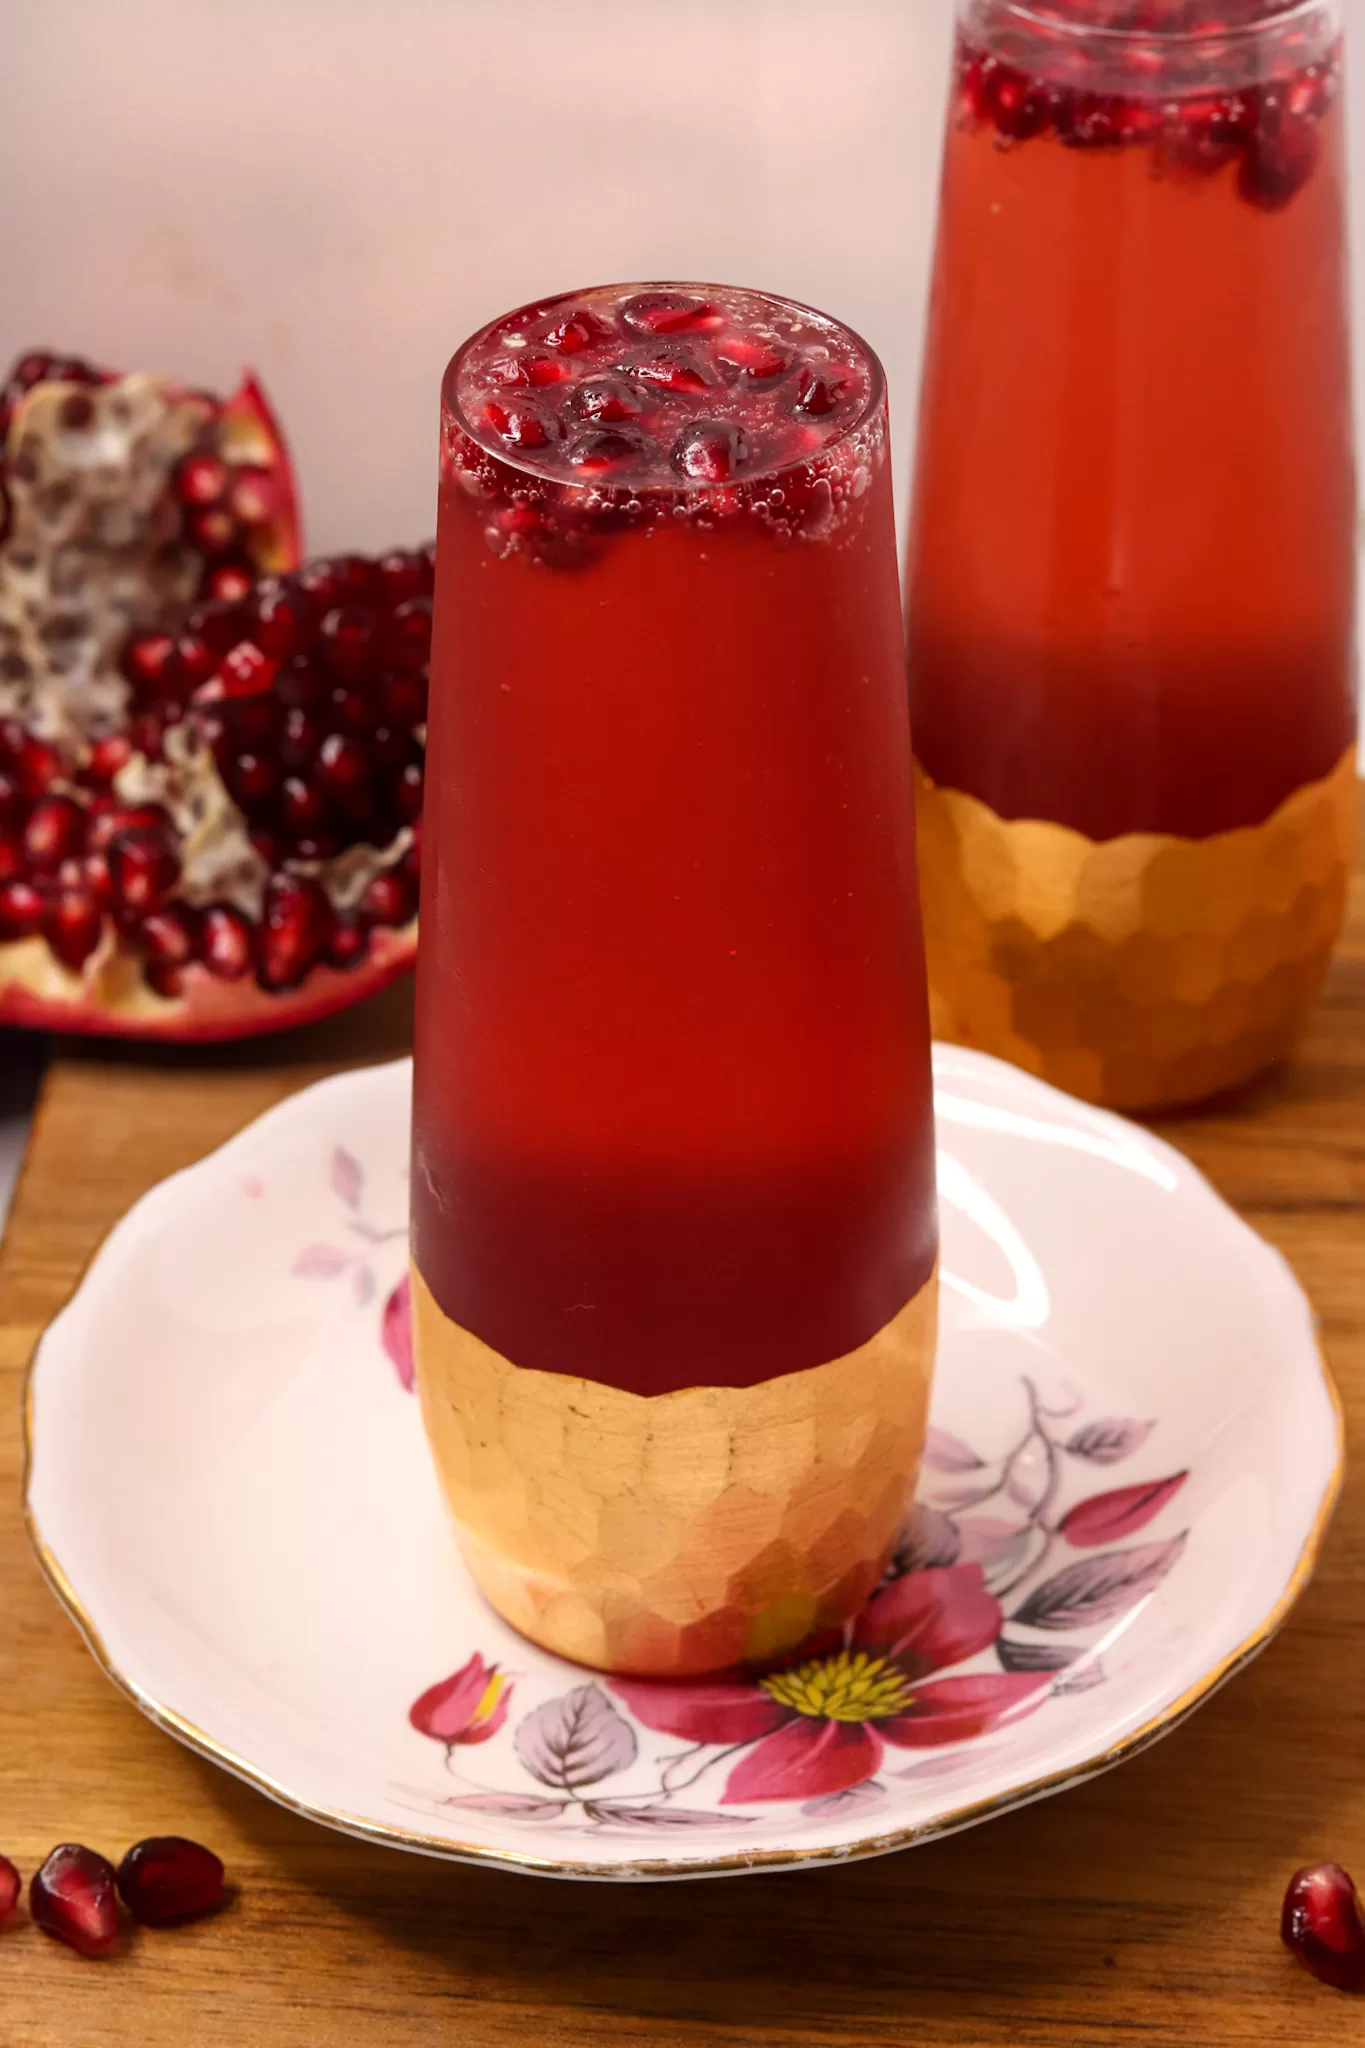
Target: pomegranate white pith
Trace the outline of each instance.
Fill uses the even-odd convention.
[[[317,561],[296,569],[297,527],[287,457],[254,384],[225,404],[156,376],[115,377],[81,364],[26,357],[0,396],[5,506],[0,549],[0,1022],[91,1033],[186,1040],[236,1037],[313,1019],[351,1003],[410,965],[415,933],[432,569],[429,551]]]

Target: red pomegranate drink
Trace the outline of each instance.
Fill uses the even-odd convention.
[[[468,1562],[495,1606],[537,1641],[600,1667],[680,1673],[770,1657],[853,1610],[877,1582],[918,1460],[932,1348],[936,1240],[927,1012],[915,879],[911,772],[881,366],[854,334],[809,308],[729,287],[632,286],[588,291],[514,312],[465,344],[445,376],[416,1057],[413,1238],[419,1373],[428,1427]]]
[[[1322,980],[1344,907],[1354,793],[1354,491],[1344,259],[1341,45],[1336,6],[1317,0],[1288,9],[1260,0],[1037,0],[964,0],[947,145],[908,572],[909,651],[930,974],[936,1026],[1096,1099],[1137,1106],[1195,1098],[1242,1080],[1289,1050]]]

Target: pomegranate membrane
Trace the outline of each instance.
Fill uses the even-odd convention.
[[[640,283],[546,300],[493,323],[457,354],[445,379],[415,1057],[413,1215],[418,1376],[428,1427],[471,1567],[501,1612],[544,1644],[614,1670],[694,1672],[773,1652],[847,1612],[878,1572],[918,1446],[936,1244],[927,1020],[914,865],[912,793],[882,371],[856,335],[807,307],[735,287]],[[710,1470],[717,1390],[754,1388],[808,1417],[784,1436],[793,1465],[765,1463],[779,1544],[717,1499],[656,1494],[659,1457]],[[888,1467],[874,1476],[806,1472],[815,1440],[798,1383],[838,1365]],[[875,1338],[898,1380],[884,1417],[866,1375]],[[608,1441],[629,1515],[595,1507]],[[580,1417],[584,1381],[629,1401]],[[486,1417],[491,1374],[513,1377]]]

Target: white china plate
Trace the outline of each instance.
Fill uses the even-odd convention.
[[[935,1049],[943,1245],[943,1330],[928,1454],[901,1567],[853,1627],[846,1686],[833,1685],[828,1650],[772,1690],[755,1678],[709,1687],[617,1687],[535,1648],[500,1623],[467,1580],[445,1519],[411,1388],[404,1310],[410,1063],[353,1071],[304,1090],[141,1200],[114,1230],[35,1355],[29,1390],[28,1520],[42,1566],[106,1672],[162,1727],[292,1809],[353,1834],[436,1855],[595,1879],[685,1877],[843,1860],[912,1845],[1090,1777],[1162,1735],[1267,1642],[1307,1580],[1341,1475],[1340,1418],[1304,1296],[1281,1258],[1240,1221],[1182,1156],[1144,1131],[977,1053]]]

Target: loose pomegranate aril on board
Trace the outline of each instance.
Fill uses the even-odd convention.
[[[13,1914],[17,1907],[21,1890],[21,1879],[17,1868],[9,1858],[0,1854],[0,1920]]]
[[[1339,1865],[1329,1862],[1300,1868],[1291,1879],[1284,1898],[1281,1925],[1282,1939],[1301,1964],[1320,1980],[1342,1991],[1365,1991],[1365,1913],[1351,1876]]]
[[[147,1838],[132,1847],[123,1858],[116,1873],[117,1890],[134,1919],[150,1927],[172,1925],[196,1918],[215,1910],[223,1902],[224,1865],[214,1853],[196,1842],[177,1836]]]
[[[83,1955],[94,1957],[107,1954],[119,1934],[115,1871],[105,1857],[83,1845],[65,1843],[52,1850],[30,1885],[30,1911],[35,1922],[48,1934],[67,1943]]]

